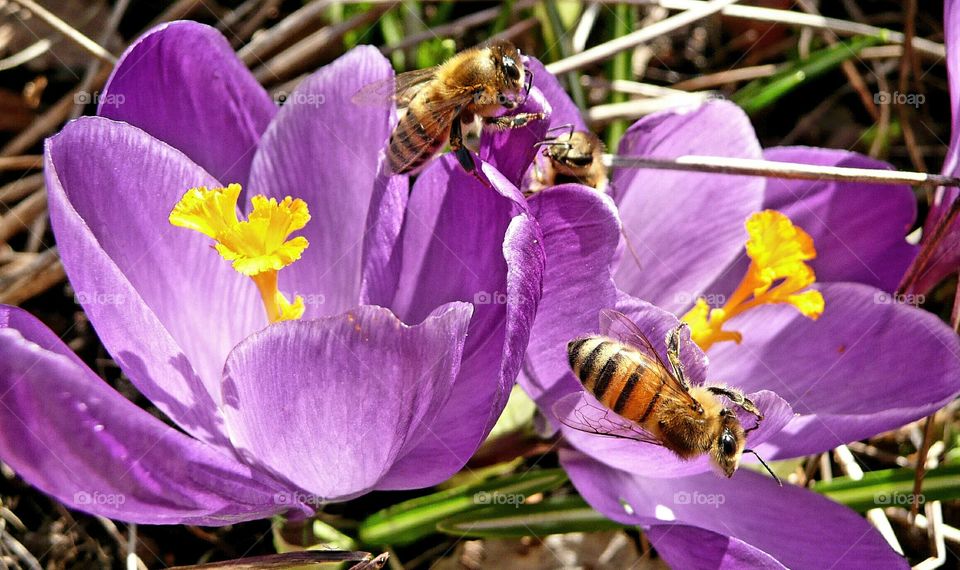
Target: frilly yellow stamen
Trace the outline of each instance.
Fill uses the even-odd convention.
[[[253,209],[247,220],[240,220],[237,215],[237,203],[241,188],[239,184],[231,184],[225,188],[208,189],[204,187],[190,189],[175,206],[169,217],[172,225],[197,231],[215,240],[215,248],[225,260],[231,261],[234,269],[252,278],[258,288],[271,322],[301,318],[304,312],[303,298],[297,296],[292,303],[278,290],[277,272],[300,258],[309,243],[304,237],[289,238],[290,234],[304,227],[310,218],[308,207],[303,200],[287,197],[278,203],[276,199],[257,195],[252,198]]]
[[[715,342],[729,341],[740,342],[743,336],[738,332],[723,330],[725,322],[750,309],[765,304],[790,304],[807,317],[816,320],[824,311],[824,299],[819,291],[806,289],[815,282],[815,272],[806,262],[815,258],[816,254],[812,238],[803,230],[795,225],[782,213],[772,210],[766,210],[750,216],[745,224],[749,238],[745,246],[751,263],[743,280],[722,308],[710,308],[704,299],[698,299],[694,307],[681,318],[690,325],[692,339],[706,352]]]

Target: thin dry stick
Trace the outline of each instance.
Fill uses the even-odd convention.
[[[58,257],[55,249],[49,249],[38,255],[35,268],[9,285],[0,295],[0,303],[16,305],[44,292],[53,286],[63,281],[66,276],[63,266]]]
[[[904,554],[901,546],[883,509],[876,507],[867,511],[866,517],[895,551],[902,555]],[[844,444],[834,449],[834,454],[837,461],[841,468],[850,479],[857,481],[863,479],[864,473],[862,469],[851,452]]]
[[[35,144],[69,117],[77,98],[80,89],[73,91],[62,98],[52,107],[42,115],[33,121],[30,126],[23,130],[0,150],[0,157],[6,157],[24,152]],[[110,73],[110,68],[103,68],[98,74],[95,80],[90,85],[89,90],[99,89],[103,85]]]
[[[910,514],[910,521],[912,522],[918,513],[919,509],[919,499],[921,496],[923,481],[926,471],[927,458],[930,448],[933,432],[935,414],[927,417],[924,426],[922,443],[916,459],[913,493],[911,497]]]
[[[253,35],[277,10],[281,4],[281,0],[265,0],[253,14],[246,17],[240,24],[239,29],[235,31],[230,39],[232,44],[236,47]]]
[[[918,148],[918,143],[910,119],[908,105],[897,105],[904,141],[913,165],[916,170],[927,171],[923,157]],[[900,93],[907,93],[909,89],[910,75],[913,67],[911,63],[914,53],[912,46],[907,42],[900,64],[898,89]],[[907,39],[914,37],[915,22],[917,11],[917,0],[907,0],[904,18],[904,34]]]
[[[81,33],[64,21],[32,0],[13,0],[13,1],[32,13],[47,24],[64,35],[90,54],[99,59],[112,65],[116,62],[116,57],[100,45]]]
[[[284,80],[311,66],[318,64],[326,53],[337,46],[340,39],[348,32],[359,27],[372,24],[391,6],[388,5],[377,5],[337,25],[323,28],[283,51],[253,71],[255,78],[262,84],[269,84]]]
[[[765,64],[756,66],[733,69],[697,77],[674,84],[673,89],[688,91],[699,91],[736,82],[745,81],[772,76],[780,70],[780,66],[773,64]]]
[[[281,49],[301,39],[324,23],[324,12],[330,4],[330,0],[314,0],[295,11],[269,29],[253,38],[253,40],[238,51],[238,57],[248,66],[261,62],[266,58],[271,56]]]
[[[880,113],[872,95],[868,90],[866,82],[852,61],[846,60],[841,63],[841,69],[847,78],[850,84],[858,94],[865,109],[870,114],[874,121],[880,121]],[[797,2],[801,9],[810,14],[816,15],[820,15],[815,5],[808,0],[799,0]],[[821,30],[821,36],[829,46],[836,46],[839,42],[835,34],[828,30]]]
[[[45,191],[39,190],[20,202],[5,215],[0,218],[0,243],[6,242],[11,237],[21,231],[29,228],[29,224],[45,211],[47,203],[47,199]]]
[[[531,30],[539,25],[540,21],[534,17],[529,17],[514,24],[497,34],[490,37],[488,41],[498,41],[502,40],[513,41],[517,38],[527,33]]]
[[[28,170],[42,167],[43,155],[23,155],[21,156],[16,156],[0,157],[0,171],[21,170]]]
[[[681,94],[653,98],[639,99],[616,103],[597,105],[586,110],[584,114],[585,120],[591,124],[600,124],[619,119],[634,119],[664,110],[680,107],[696,105],[716,96],[709,92],[681,92]]]
[[[887,40],[894,43],[903,44],[906,40],[902,33],[851,21],[799,13],[788,10],[782,10],[749,6],[732,5],[721,10],[724,16],[819,29],[826,29],[844,36],[853,36],[857,35],[878,36],[885,34]],[[706,5],[705,0],[617,0],[644,5],[657,5],[676,10],[687,10]],[[934,59],[944,58],[946,54],[944,45],[921,38],[914,37],[910,43],[917,52]]]
[[[382,54],[388,55],[396,51],[403,50],[416,45],[424,41],[440,37],[456,37],[462,35],[468,30],[494,20],[498,17],[503,8],[494,7],[479,11],[418,33],[409,35],[399,42],[381,47]],[[537,0],[521,0],[512,6],[511,14],[536,4]]]
[[[0,186],[0,204],[11,204],[32,193],[43,185],[43,173],[39,172]]]
[[[609,58],[620,52],[633,48],[641,44],[690,24],[713,14],[734,3],[737,0],[712,0],[701,5],[626,35],[604,43],[569,57],[550,64],[546,66],[547,71],[556,75],[581,68]]]
[[[726,157],[687,155],[671,159],[635,156],[603,155],[604,164],[610,167],[644,168],[701,172],[734,175],[761,176],[771,178],[810,180],[830,180],[884,184],[904,184],[914,186],[960,186],[960,178],[927,173],[826,166]]]

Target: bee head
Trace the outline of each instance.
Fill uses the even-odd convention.
[[[721,427],[711,450],[712,459],[727,478],[731,477],[737,469],[745,446],[746,436],[738,418],[734,412],[725,408],[721,413]]]
[[[524,99],[529,91],[532,80],[532,74],[524,68],[520,52],[510,41],[498,41],[490,45],[493,59],[500,85],[498,102],[507,109],[512,109],[524,101],[520,96],[522,92]]]

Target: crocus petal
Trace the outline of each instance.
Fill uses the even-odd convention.
[[[780,487],[769,477],[742,468],[729,480],[709,473],[679,478],[651,478],[634,476],[603,465],[568,450],[561,450],[561,462],[581,495],[595,508],[609,518],[627,524],[653,525],[671,523],[694,526],[742,541],[768,554],[785,566],[793,568],[907,568],[906,561],[892,550],[877,531],[855,512],[810,491],[789,484]],[[666,541],[660,544],[669,548],[671,543]]]
[[[363,306],[341,315],[306,321],[289,321],[271,326],[241,342],[227,360],[223,387],[225,414],[233,443],[249,459],[314,494],[315,504],[354,497],[374,488],[401,454],[406,452],[447,399],[459,367],[471,309],[467,303],[456,303],[444,306],[418,326],[407,327],[385,308]],[[424,468],[423,477],[435,485],[448,474]]]
[[[169,427],[113,390],[82,363],[49,329],[20,309],[0,305],[0,457],[32,485],[52,495],[68,506],[114,519],[148,524],[191,524],[215,526],[267,517],[299,506],[295,503],[275,500],[286,489],[219,451]]]
[[[233,49],[220,32],[208,26],[188,21],[179,21],[158,26],[144,35],[128,48],[116,65],[100,99],[98,115],[130,123],[183,152],[224,184],[236,182],[246,187],[252,159],[259,140],[277,109],[267,93],[236,55]]]
[[[221,419],[214,403],[219,400],[219,383],[226,354],[242,338],[267,322],[254,286],[217,255],[206,236],[169,225],[167,217],[185,190],[200,185],[216,186],[215,180],[181,153],[132,126],[98,117],[77,119],[45,143],[45,165],[51,221],[66,271],[80,302],[109,352],[141,391],[183,428],[200,439],[225,443]]]
[[[538,149],[533,145],[546,137],[549,124],[548,120],[534,120],[521,127],[510,129],[490,129],[482,135],[479,153],[480,158],[496,168],[515,186],[520,186],[523,176],[531,164]],[[533,87],[525,101],[509,114],[528,113],[540,113],[550,117],[551,111],[550,106],[539,89]]]
[[[572,125],[575,130],[587,130],[586,125],[578,108],[557,79],[555,75],[547,71],[543,65],[537,58],[529,57],[525,64],[534,75],[533,86],[539,90],[549,105],[551,110],[549,121],[550,128],[568,125]]]
[[[743,224],[749,214],[761,208],[764,184],[761,178],[659,170],[621,168],[615,171],[611,182],[629,244],[637,256],[629,252],[623,255],[615,279],[621,290],[677,313],[688,308],[739,254],[744,242]],[[741,109],[725,101],[712,101],[690,110],[663,112],[643,118],[629,129],[621,141],[619,154],[673,159],[682,155],[701,155],[760,158],[760,147],[749,121]]]
[[[891,292],[895,290],[907,267],[916,254],[917,247],[906,242],[905,237],[916,217],[916,201],[910,187],[863,183],[767,179],[763,208],[778,210],[812,237],[818,256],[811,263],[819,282],[840,281],[859,282]],[[801,147],[783,147],[765,150],[764,157],[768,160],[818,165],[890,170],[890,165],[859,154],[846,151]],[[749,261],[741,256],[738,266],[725,274],[738,281],[744,274]]]
[[[378,170],[378,157],[391,131],[391,106],[357,105],[350,101],[363,86],[393,77],[391,65],[374,47],[364,46],[355,49],[308,77],[290,95],[264,136],[253,162],[250,190],[280,199],[288,195],[306,200],[313,218],[301,232],[310,243],[301,260],[283,271],[280,277],[280,289],[303,295],[307,301],[306,318],[335,314],[355,305],[359,298],[361,260],[368,212]]]
[[[475,177],[465,173],[453,156],[444,156],[428,167],[419,177],[412,190],[403,233],[403,266],[398,291],[390,307],[405,322],[418,322],[436,306],[452,301],[474,302],[475,307],[461,369],[449,401],[429,429],[429,434],[416,451],[395,467],[396,487],[415,487],[421,479],[424,461],[445,466],[451,475],[466,462],[492,428],[505,405],[510,386],[517,376],[540,296],[544,263],[541,231],[532,217],[525,213],[526,202],[515,188],[486,163],[481,163],[480,174],[491,182],[492,188],[479,183]]]
[[[698,569],[720,569],[739,570],[743,568],[774,570],[786,568],[772,556],[738,539],[697,527],[680,524],[653,525],[644,532],[661,557],[673,568]]]
[[[571,445],[598,461],[627,472],[652,477],[670,477],[702,472],[712,469],[707,455],[687,461],[680,460],[665,447],[648,442],[600,435],[586,431],[583,426],[609,426],[607,419],[613,417],[591,394],[581,391],[578,396],[568,396],[557,402],[552,412],[559,422],[564,436]],[[667,362],[665,340],[667,333],[678,325],[677,317],[644,301],[622,295],[616,308],[637,324],[660,354],[660,358]],[[758,428],[748,434],[748,446],[753,447],[765,441],[781,430],[793,416],[790,406],[772,391],[763,391],[746,395],[754,401],[765,417]],[[681,340],[680,354],[686,376],[692,385],[711,384],[706,378],[706,357],[685,332]],[[745,427],[753,427],[755,419],[740,411],[739,415]],[[631,436],[631,430],[616,430],[615,435]],[[601,329],[599,333],[610,335],[611,331]],[[743,387],[731,382],[725,382],[736,387]],[[591,421],[584,425],[584,417]]]
[[[536,194],[529,201],[530,209],[543,231],[543,245],[547,261],[543,277],[543,292],[532,333],[525,363],[519,381],[528,394],[545,410],[550,410],[556,398],[577,389],[579,383],[573,380],[567,360],[567,344],[577,336],[597,331],[600,310],[616,305],[617,292],[612,279],[611,267],[620,235],[616,207],[609,197],[585,186],[571,184],[558,186]]]
[[[827,309],[816,322],[782,306],[762,306],[731,321],[731,327],[745,332],[742,344],[720,343],[710,351],[711,374],[747,390],[769,389],[778,392],[799,415],[760,450],[775,459],[816,453],[893,428],[929,415],[953,399],[960,389],[960,338],[934,315],[910,306],[892,302],[889,294],[863,285],[846,283],[821,286]]]

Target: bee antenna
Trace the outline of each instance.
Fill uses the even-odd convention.
[[[763,459],[763,458],[752,449],[744,449],[744,452],[750,453],[754,455],[759,461],[762,465],[774,479],[778,484],[781,488],[783,485],[780,479]]]
[[[574,126],[571,122],[566,124],[560,125],[549,128],[546,132],[549,133],[556,131],[567,130],[567,134],[571,136],[574,131]]]
[[[532,83],[534,78],[534,74],[532,70],[528,69],[525,69],[526,80],[525,83],[525,90],[524,101],[526,101],[529,96],[530,91],[532,87]]]

